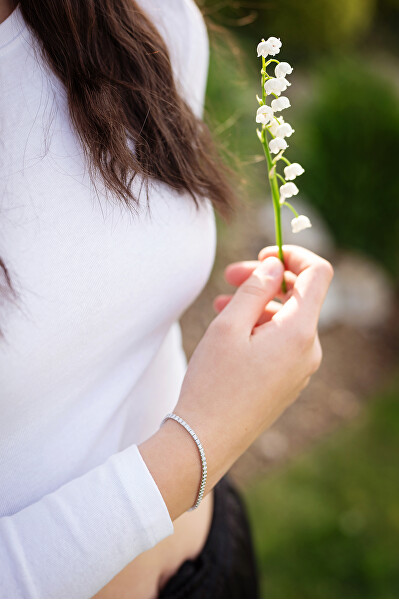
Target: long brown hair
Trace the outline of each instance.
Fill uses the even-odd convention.
[[[202,198],[208,197],[219,214],[226,218],[231,214],[236,201],[229,174],[216,149],[209,130],[202,120],[196,117],[176,88],[167,47],[156,28],[139,7],[135,0],[19,0],[20,8],[26,22],[38,40],[45,59],[67,90],[70,118],[84,150],[91,176],[100,175],[108,189],[130,208],[134,209],[138,200],[132,193],[132,182],[139,175],[147,190],[150,177],[161,180],[179,192],[187,191],[198,207]],[[8,283],[11,287],[11,281],[5,265],[0,259]],[[129,149],[132,141],[135,152]]]

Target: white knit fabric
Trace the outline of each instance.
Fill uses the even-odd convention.
[[[198,212],[190,196],[176,193],[163,183],[154,182],[150,191],[150,213],[143,200],[137,218],[127,212],[118,200],[106,195],[101,180],[93,187],[85,165],[82,150],[69,120],[65,91],[35,51],[35,43],[18,8],[0,26],[0,252],[19,296],[16,303],[0,300],[0,324],[5,336],[0,341],[0,598],[89,598],[136,556],[174,532],[165,503],[136,446],[156,431],[164,415],[175,408],[186,367],[178,318],[203,289],[213,265],[216,242],[215,218],[210,202],[206,199]],[[199,116],[202,111],[208,63],[208,42],[204,22],[192,0],[140,0],[168,43],[178,86]]]

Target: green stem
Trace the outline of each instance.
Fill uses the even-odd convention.
[[[296,218],[298,218],[299,214],[298,213],[295,209],[289,202],[285,201],[284,201],[282,205],[286,206],[292,211]]]
[[[291,163],[286,157],[282,156],[279,158],[284,161],[287,165],[291,165]]]
[[[281,215],[281,209],[280,205],[278,184],[276,174],[271,179],[269,176],[269,180],[273,203],[275,220],[275,227],[276,243],[278,247],[278,256],[285,267],[282,248],[282,238]],[[261,140],[267,163],[269,174],[273,166],[273,164],[268,144],[266,131],[263,127],[262,132]],[[265,79],[264,73],[262,76],[262,99],[265,104],[266,96],[264,87]],[[287,289],[286,283],[283,276],[282,287],[283,293],[286,293]],[[266,61],[264,57],[262,57],[262,69],[265,73],[265,65]]]
[[[276,177],[277,177],[284,183],[282,184],[286,184],[286,180],[278,173],[276,173]]]
[[[268,78],[272,78],[267,74],[266,70],[267,66],[273,62],[274,62],[278,64],[281,62],[275,59],[269,59],[265,64],[263,68],[265,73]]]

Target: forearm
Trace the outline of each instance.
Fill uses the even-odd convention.
[[[0,518],[0,598],[90,598],[138,555],[154,546],[173,532],[173,525],[158,489],[136,446],[130,446],[124,450],[113,455],[104,463],[66,484],[15,514]]]
[[[201,462],[198,448],[189,433],[179,424],[172,420],[167,420],[154,435],[138,446],[140,453],[156,483],[167,507],[172,521],[176,519],[193,505],[197,498],[201,477]],[[208,419],[208,424],[202,423],[194,417],[189,419],[176,409],[176,413],[183,417],[198,435],[203,446],[207,461],[207,479],[204,496],[210,491],[227,471],[240,454],[242,450],[230,451],[226,449],[233,446],[223,439],[224,434],[229,437],[228,431],[220,427],[218,431],[212,431],[212,419]]]
[[[168,419],[154,435],[138,446],[140,453],[157,485],[168,509],[172,521],[179,517],[195,503],[201,478],[201,464],[197,447],[194,441],[185,429],[175,422]],[[206,493],[211,488],[207,486]]]

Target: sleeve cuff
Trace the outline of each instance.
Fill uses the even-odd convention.
[[[174,527],[164,500],[158,487],[138,449],[137,445],[133,445],[126,450],[132,455],[130,460],[137,466],[131,469],[128,484],[131,485],[133,491],[137,494],[137,476],[140,481],[140,500],[136,504],[136,511],[139,513],[140,521],[145,524],[149,547],[153,547],[163,539],[174,533]]]

